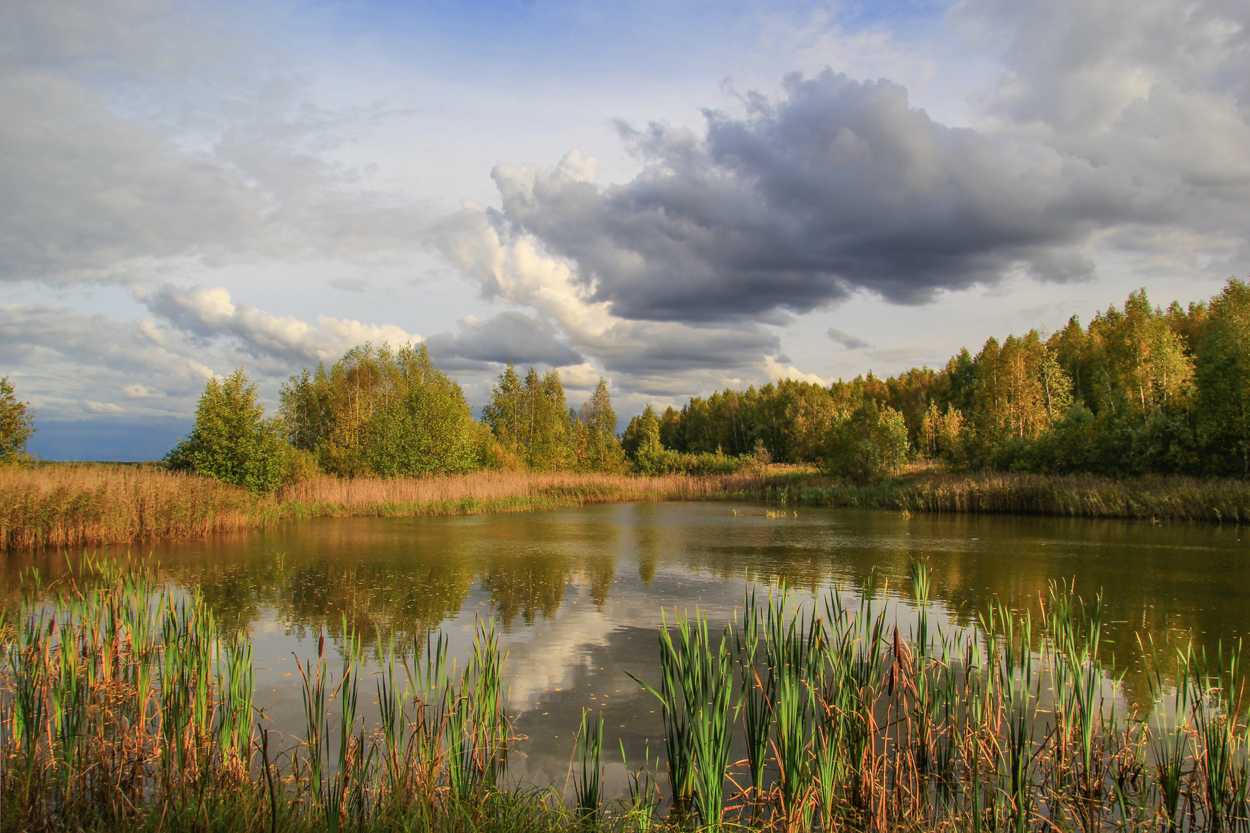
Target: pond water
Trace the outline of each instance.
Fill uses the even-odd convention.
[[[424,518],[319,520],[208,540],[160,544],[144,552],[166,582],[198,587],[222,626],[249,630],[254,639],[258,703],[279,730],[297,732],[300,687],[294,659],[315,657],[319,635],[338,647],[344,620],[370,643],[376,630],[398,633],[405,645],[439,629],[451,639],[452,652],[465,655],[478,619],[493,620],[507,652],[508,709],[522,737],[508,763],[512,776],[530,783],[564,783],[583,706],[604,714],[606,759],[616,760],[622,743],[634,766],[661,748],[662,725],[657,705],[625,672],[659,685],[657,631],[663,611],[701,609],[716,630],[741,611],[747,590],[790,587],[802,601],[838,593],[847,605],[874,594],[901,623],[911,618],[909,564],[916,556],[930,561],[936,613],[944,628],[969,627],[992,600],[1037,613],[1051,581],[1070,581],[1086,599],[1103,592],[1107,644],[1128,701],[1147,702],[1141,644],[1155,644],[1166,669],[1173,647],[1193,639],[1199,647],[1229,646],[1250,628],[1250,558],[1238,527],[986,516],[903,515],[899,512],[803,509],[773,518],[762,505],[720,502],[605,505],[536,513]],[[51,579],[65,572],[66,553],[0,555],[3,601],[13,604],[22,570],[34,566]],[[609,791],[624,784],[624,768],[618,763],[607,770]],[[367,680],[360,692],[367,717],[374,686]]]

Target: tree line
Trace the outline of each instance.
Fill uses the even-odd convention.
[[[459,384],[433,365],[425,346],[353,348],[330,367],[305,368],[282,385],[277,417],[266,418],[254,384],[241,371],[207,382],[192,432],[167,455],[169,465],[264,491],[314,474],[404,476],[466,472],[484,468],[545,471],[728,472],[748,461],[816,464],[827,474],[865,481],[897,472],[911,458],[941,460],[954,470],[1139,475],[1143,473],[1250,477],[1250,286],[1234,277],[1209,302],[1153,307],[1143,289],[1096,315],[1084,328],[1075,315],[1056,333],[990,338],[975,356],[964,348],[939,370],[921,366],[882,380],[871,373],[825,386],[787,379],[744,391],[725,390],[658,413],[650,404],[617,437],[615,411],[604,379],[579,409],[570,408],[558,371],[520,373],[511,362],[497,379],[480,421],[474,419]],[[34,423],[6,377],[0,380],[0,460],[19,458]]]
[[[351,349],[328,369],[323,363],[291,376],[281,389],[278,416],[266,419],[255,385],[239,369],[224,379],[210,379],[200,400],[193,430],[166,458],[171,468],[202,473],[258,491],[270,491],[283,483],[322,473],[351,477],[369,475],[386,477],[460,473],[486,468],[549,471],[624,471],[628,465],[615,432],[616,417],[604,379],[578,411],[570,408],[557,370],[540,376],[532,367],[522,379],[511,361],[495,385],[481,422],[474,419],[459,384],[434,366],[424,345],[398,348],[367,344]]]
[[[624,448],[636,458],[661,450],[675,454],[755,455],[780,462],[819,464],[827,473],[865,480],[894,472],[910,458],[940,459],[959,471],[1004,470],[1049,473],[1085,472],[1109,475],[1180,474],[1247,477],[1250,473],[1250,286],[1231,278],[1220,293],[1206,303],[1172,304],[1165,310],[1151,305],[1144,289],[1130,294],[1122,308],[1111,306],[1083,327],[1076,316],[1048,338],[1035,329],[1023,335],[989,339],[975,356],[964,348],[939,370],[918,367],[882,380],[871,373],[827,387],[788,379],[740,392],[728,389],[657,414],[650,406],[625,429]]]

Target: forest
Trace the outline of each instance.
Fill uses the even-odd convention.
[[[1152,306],[1144,289],[1131,294],[1122,306],[1097,313],[1085,328],[1076,316],[1048,338],[1035,329],[1023,335],[989,339],[975,355],[964,349],[939,370],[921,367],[882,380],[871,373],[826,387],[787,379],[746,391],[725,390],[658,414],[650,407],[629,423],[622,444],[633,460],[715,452],[731,456],[751,455],[777,462],[818,464],[826,473],[865,481],[897,471],[909,459],[941,460],[952,470],[1122,475],[1167,474],[1246,477],[1250,470],[1250,286],[1232,278],[1208,303],[1171,304],[1166,310]]]
[[[425,347],[357,346],[330,367],[305,368],[282,385],[278,415],[266,417],[255,386],[241,371],[209,381],[198,405],[194,429],[166,458],[171,469],[197,472],[263,492],[316,475],[389,477],[491,471],[723,474],[769,462],[817,466],[823,474],[864,484],[896,473],[909,462],[931,461],[948,471],[1132,476],[1158,474],[1246,478],[1250,473],[1250,285],[1233,277],[1210,301],[1154,307],[1143,289],[1094,316],[1084,327],[1076,315],[1050,336],[1037,331],[988,340],[975,355],[964,348],[940,369],[917,368],[883,379],[870,373],[826,386],[786,379],[744,391],[724,390],[659,412],[649,404],[619,435],[608,385],[603,379],[579,409],[570,408],[559,374],[506,365],[477,421],[456,381],[435,367]],[[15,459],[34,426],[6,378],[3,385],[7,459]]]

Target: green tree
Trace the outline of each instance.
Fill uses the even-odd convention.
[[[364,458],[371,473],[387,476],[466,472],[477,466],[477,438],[471,413],[459,385],[433,366],[426,346],[415,347],[407,346],[394,353],[385,348],[378,353],[384,380],[375,396],[377,401],[367,421],[367,442]]]
[[[669,473],[676,470],[680,463],[681,455],[677,452],[665,449],[661,441],[661,422],[652,405],[648,404],[644,409],[643,413],[632,421],[627,433],[635,470],[643,475],[655,475]]]
[[[681,451],[686,450],[682,435],[681,414],[671,406],[668,406],[660,417],[660,436],[661,444],[666,448]]]
[[[189,436],[178,444],[166,458],[171,468],[205,475],[224,482],[240,485],[254,491],[269,492],[281,484],[284,472],[285,443],[280,435],[280,425],[276,420],[265,420],[263,406],[258,402],[256,385],[247,379],[240,368],[222,381],[210,379],[197,407],[195,424]]]
[[[1250,475],[1250,285],[1231,277],[1221,294],[1212,300],[1199,350],[1197,369],[1198,398],[1197,419],[1199,432],[1206,450],[1206,463],[1212,473]]]
[[[906,463],[909,445],[907,428],[902,413],[888,406],[879,406],[874,399],[867,399],[858,408],[836,420],[829,436],[828,450],[821,466],[825,473],[863,483],[869,482],[894,474]]]
[[[6,376],[0,379],[0,462],[17,460],[24,454],[25,446],[30,436],[34,433],[33,422],[34,413],[28,410],[28,403],[17,400],[14,388]]]
[[[291,377],[282,392],[282,420],[288,439],[298,448],[315,452],[325,470],[342,475],[375,474],[387,476],[412,475],[468,471],[478,466],[482,443],[479,431],[459,385],[433,366],[425,346],[404,346],[397,351],[384,344],[380,349],[367,344],[349,350],[327,373],[323,367]]]
[[[574,426],[574,446],[579,468],[590,471],[619,471],[624,468],[625,460],[621,445],[615,434],[617,420],[606,381],[600,377],[597,387],[579,411]]]
[[[331,383],[323,362],[319,364],[314,375],[306,368],[299,374],[291,377],[282,387],[280,393],[280,416],[287,441],[295,448],[311,452],[321,447],[329,437],[333,422],[333,411],[331,407]]]
[[[573,450],[571,440],[572,427],[567,402],[558,372],[554,368],[541,376],[532,367],[526,375],[524,395],[525,408],[523,415],[527,423],[526,462],[529,469],[540,471],[553,471],[566,470],[573,467]]]
[[[491,400],[483,409],[483,420],[491,429],[496,439],[505,451],[519,461],[524,461],[527,453],[529,423],[524,385],[513,362],[509,361],[506,368],[493,388]]]

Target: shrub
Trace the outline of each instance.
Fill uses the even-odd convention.
[[[880,407],[874,400],[866,400],[857,409],[837,420],[829,434],[828,450],[822,462],[822,472],[828,475],[843,477],[858,483],[867,483],[895,473],[907,462],[909,443],[907,429],[902,414],[890,407]]]
[[[283,442],[282,479],[282,484],[287,485],[301,482],[312,479],[323,473],[318,463],[316,455],[310,451],[296,448]]]

